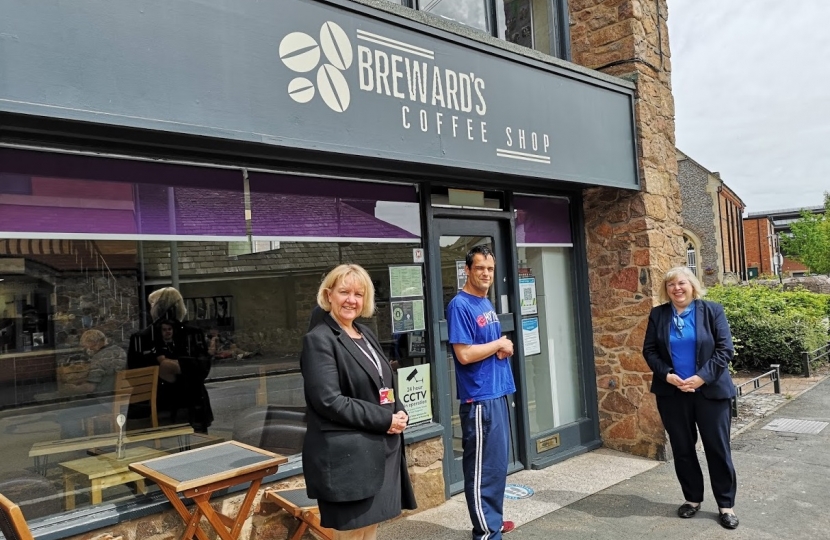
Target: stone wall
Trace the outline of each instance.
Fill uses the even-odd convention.
[[[668,37],[666,0],[643,2],[636,0],[570,0],[572,55],[575,63],[632,81],[635,85],[635,110],[641,191],[636,192],[607,188],[588,189],[583,192],[601,436],[606,446],[642,456],[661,457],[666,456],[666,436],[652,396],[648,391],[651,375],[641,353],[649,310],[658,302],[659,288],[665,270],[684,262],[674,130],[674,109],[670,78],[671,69]]]
[[[716,209],[710,184],[710,172],[689,158],[678,161],[678,182],[681,190],[682,208],[682,219],[684,228],[693,232],[701,241],[700,249],[697,262],[698,276],[705,286],[709,287],[719,282],[718,275],[722,273],[722,262],[719,257],[718,242],[718,230],[716,226],[718,218],[715,213]],[[705,271],[708,266],[715,271],[710,274]]]
[[[444,503],[444,482],[442,470],[443,445],[441,437],[408,445],[406,449],[409,471],[418,505],[417,513]],[[252,511],[242,528],[240,538],[251,540],[270,540],[288,538],[296,529],[296,522],[276,505],[263,498],[263,491],[270,488],[283,489],[300,488],[305,486],[303,476],[295,476],[281,482],[270,484],[261,488],[254,502]],[[180,537],[184,530],[184,523],[175,511],[171,509],[162,513],[120,523],[107,528],[107,535],[119,536],[126,540],[167,540]],[[227,515],[235,516],[244,499],[244,493],[214,498],[211,503],[217,510]],[[101,535],[100,531],[70,537],[69,540],[102,540],[110,537]],[[203,519],[202,526],[210,538],[216,537],[212,530],[208,530]],[[302,540],[316,540],[315,536],[308,532],[303,535]]]

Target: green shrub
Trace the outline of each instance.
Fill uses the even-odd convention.
[[[721,303],[724,308],[733,336],[740,340],[742,347],[734,362],[735,369],[765,370],[772,364],[780,364],[784,373],[801,373],[801,353],[814,350],[824,345],[828,338],[828,316],[830,312],[830,296],[813,293],[803,290],[785,292],[778,288],[772,288],[762,285],[724,287],[718,286],[711,288],[706,298]]]

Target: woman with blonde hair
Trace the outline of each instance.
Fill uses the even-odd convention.
[[[308,419],[303,451],[303,464],[308,496],[318,500],[322,526],[335,529],[335,539],[375,540],[379,523],[399,515],[403,509],[414,509],[416,505],[404,455],[403,432],[407,427],[408,417],[396,395],[392,368],[377,339],[366,326],[355,322],[360,317],[371,317],[374,312],[374,289],[370,276],[361,266],[345,263],[332,270],[324,279],[318,291],[317,303],[327,314],[304,338],[301,362]]]
[[[680,518],[692,518],[699,510],[704,496],[704,479],[695,449],[699,431],[707,461],[712,490],[718,507],[718,521],[724,528],[733,529],[740,524],[734,510],[737,482],[730,449],[731,401],[736,392],[728,368],[734,352],[730,329],[722,305],[702,300],[705,291],[692,271],[686,267],[676,267],[667,272],[661,285],[660,297],[664,304],[652,308],[649,318],[642,352],[653,373],[651,390],[656,396],[657,407],[669,437],[674,459],[676,474],[686,501],[676,510]]]

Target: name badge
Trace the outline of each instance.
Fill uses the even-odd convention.
[[[379,390],[380,405],[395,403],[394,388],[388,388],[384,387]]]

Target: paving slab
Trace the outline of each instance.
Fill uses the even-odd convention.
[[[733,426],[733,453],[739,484],[736,508],[741,523],[737,530],[725,530],[717,523],[717,508],[711,497],[704,453],[698,453],[706,476],[707,494],[701,510],[693,519],[684,520],[676,517],[676,509],[683,501],[672,462],[657,462],[603,449],[579,456],[540,471],[522,471],[508,477],[508,483],[530,487],[534,493],[530,498],[505,501],[506,517],[517,522],[518,528],[507,536],[507,540],[555,539],[560,540],[606,539],[623,540],[674,539],[692,540],[747,539],[775,540],[830,539],[830,514],[825,511],[830,492],[830,427],[814,435],[773,431],[762,428],[778,418],[830,422],[830,379],[816,379],[806,384],[801,381],[789,387],[793,393],[778,396],[764,392],[753,393],[743,399],[742,417]],[[381,525],[380,540],[403,538],[410,540],[432,539],[461,540],[470,538],[470,525],[463,494],[453,497],[442,506]]]

